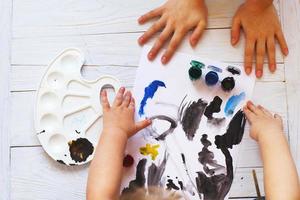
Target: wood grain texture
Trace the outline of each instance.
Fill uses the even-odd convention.
[[[12,65],[48,65],[55,56],[66,48],[71,47],[79,47],[86,55],[86,65],[113,65],[138,66],[141,48],[137,43],[137,39],[142,33],[125,33],[123,34],[88,35],[76,36],[46,37],[14,39],[12,45]],[[181,52],[193,54],[225,62],[238,62],[242,63],[244,59],[244,37],[241,37],[240,43],[233,48],[230,43],[230,29],[214,29],[212,30],[208,30],[204,33],[199,45],[195,49],[191,48],[188,42],[188,36],[186,36],[178,51]],[[276,50],[276,61],[281,64],[283,61],[282,55],[278,47]],[[153,44],[153,40],[149,43],[149,44]]]
[[[0,4],[0,186],[1,190],[0,195],[0,199],[7,200],[9,199],[10,193],[9,175],[10,175],[10,164],[9,160],[10,156],[9,151],[9,122],[8,120],[10,115],[9,108],[9,88],[10,66],[10,46],[11,32],[11,28],[12,0],[2,0]]]
[[[290,134],[289,136],[290,144],[293,156],[296,162],[298,170],[298,174],[300,174],[300,115],[299,117],[300,109],[299,103],[300,97],[300,59],[299,55],[300,49],[300,38],[299,34],[300,28],[300,1],[285,1],[281,0],[281,6],[283,21],[283,25],[287,42],[289,49],[289,55],[286,57],[285,62],[286,70],[285,68],[286,80],[287,95],[288,109],[288,116],[289,130]]]
[[[20,147],[11,149],[12,170],[11,181],[11,200],[17,200],[21,199],[24,200],[41,199],[45,200],[62,199],[80,200],[85,199],[85,191],[89,164],[82,166],[68,167],[64,166],[53,160],[45,153],[41,147]],[[237,169],[236,174],[230,194],[233,197],[238,197],[255,196],[256,194],[251,172],[252,168],[245,168],[241,169]],[[260,182],[262,181],[262,168],[255,168]]]

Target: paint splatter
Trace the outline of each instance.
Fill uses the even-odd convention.
[[[122,191],[122,195],[127,194],[134,191],[139,188],[143,188],[145,185],[146,180],[145,175],[145,169],[147,161],[146,159],[141,159],[138,163],[136,170],[136,178],[130,182],[128,187],[123,189]]]
[[[165,171],[166,164],[168,159],[168,154],[165,152],[163,161],[157,167],[153,162],[151,165],[148,170],[148,174],[147,183],[148,187],[151,186],[160,186],[160,182],[162,178],[163,174]]]
[[[232,148],[233,145],[236,145],[240,143],[242,139],[246,122],[246,119],[244,114],[240,109],[234,116],[231,120],[227,128],[227,130],[225,134],[221,136],[219,135],[218,134],[215,138],[215,143],[218,149],[219,148]]]
[[[205,110],[206,106],[207,106],[207,102],[203,101],[202,99],[198,99],[198,102],[194,101],[187,104],[184,104],[179,113],[181,113],[180,120],[184,131],[188,139],[189,140],[193,140],[194,137],[196,132],[199,127],[200,122]]]
[[[241,70],[238,68],[234,66],[230,66],[230,64],[227,68],[226,67],[227,71],[234,75],[240,75],[241,74]]]
[[[158,120],[162,120],[166,121],[170,123],[170,128],[162,133],[158,133],[154,130],[151,131],[151,134],[154,135],[155,133],[155,139],[159,141],[160,140],[165,140],[166,136],[172,133],[173,133],[173,132],[177,126],[177,121],[167,116],[161,115],[156,115],[158,116],[153,116],[149,118],[151,121]],[[151,127],[153,124],[152,122],[152,124]]]
[[[46,132],[44,131],[46,130],[43,130],[37,133],[37,135],[39,135]]]
[[[214,160],[214,153],[207,148],[213,144],[207,139],[209,137],[205,134],[203,134],[201,140],[201,142],[203,145],[202,151],[198,153],[198,158],[199,162],[203,165],[203,169],[205,173],[211,175],[209,176],[215,175],[216,172],[220,172],[225,173],[225,167],[219,164],[218,164],[216,160]],[[210,170],[209,166],[213,167]]]
[[[57,162],[61,164],[66,165],[66,163],[62,160],[57,160]]]
[[[156,92],[159,87],[163,87],[166,88],[166,86],[164,82],[157,80],[155,80],[149,84],[144,90],[144,96],[141,102],[140,103],[139,112],[138,112],[140,116],[144,115],[144,107],[146,106],[147,102],[147,101],[150,97],[152,99],[154,96]]]
[[[173,181],[172,179],[168,179],[167,182],[169,183],[166,184],[167,188],[167,190],[172,190],[170,189],[179,190],[180,189]]]
[[[123,166],[126,167],[131,167],[133,165],[134,161],[134,158],[130,155],[128,154],[124,157],[123,162]]]
[[[221,108],[222,100],[219,96],[215,96],[212,102],[207,106],[205,111],[204,114],[208,119],[208,123],[213,125],[216,126],[220,126],[224,124],[225,120],[225,118],[215,118],[213,117],[213,113],[217,113],[220,112]]]
[[[245,99],[246,95],[245,96],[245,92],[242,92],[238,95],[234,95],[229,98],[226,104],[224,111],[226,116],[232,115],[234,113],[235,109],[241,101]]]
[[[93,153],[94,149],[93,145],[90,141],[85,138],[78,138],[77,140],[73,140],[68,143],[69,147],[70,155],[72,159],[76,162],[81,162],[86,161],[87,158]]]
[[[143,155],[148,156],[146,155],[151,155],[151,159],[154,160],[155,160],[159,153],[157,149],[161,146],[159,144],[153,145],[147,143],[145,147],[141,147],[139,150],[139,152]]]

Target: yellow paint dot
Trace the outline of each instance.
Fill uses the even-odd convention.
[[[148,156],[146,155],[151,155],[151,159],[154,161],[159,153],[157,149],[161,146],[159,144],[153,145],[147,143],[145,147],[141,147],[140,149],[140,153],[143,155]]]

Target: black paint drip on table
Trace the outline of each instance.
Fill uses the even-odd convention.
[[[215,138],[215,144],[222,152],[225,157],[226,169],[226,174],[222,173],[217,175],[208,176],[202,172],[197,172],[198,176],[196,179],[197,189],[199,193],[203,194],[205,200],[221,200],[225,198],[231,186],[233,179],[233,164],[232,158],[228,149],[240,143],[243,136],[245,125],[246,120],[244,114],[240,109],[235,115],[230,122],[227,129],[226,133],[223,135],[217,135]],[[211,144],[205,136],[201,141],[204,146],[204,149]]]
[[[188,139],[189,140],[193,140],[194,137],[196,132],[199,127],[200,122],[203,115],[206,107],[208,103],[205,101],[201,99],[198,99],[198,101],[195,101],[183,104],[179,111],[180,119],[180,121],[182,125],[182,127]]]
[[[70,155],[72,159],[76,162],[82,162],[86,161],[89,156],[93,153],[94,149],[93,145],[90,141],[85,138],[78,138],[77,140],[73,140],[68,143],[69,147]]]
[[[213,125],[218,126],[222,125],[225,120],[225,118],[217,118],[213,117],[213,113],[219,113],[221,110],[221,105],[223,101],[222,100],[219,96],[215,96],[213,100],[207,107],[204,113],[204,114],[207,118],[209,123]]]

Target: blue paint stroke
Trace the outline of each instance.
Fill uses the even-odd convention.
[[[144,115],[144,107],[146,106],[147,102],[148,99],[151,98],[151,100],[159,87],[165,87],[166,89],[166,86],[164,82],[157,80],[155,80],[149,84],[144,90],[144,96],[140,104],[139,111],[140,112],[138,112],[140,116]]]
[[[245,96],[245,92],[243,92],[238,95],[234,95],[229,98],[226,104],[224,111],[226,116],[232,115],[233,114],[235,109],[240,102],[245,99],[246,95]]]

